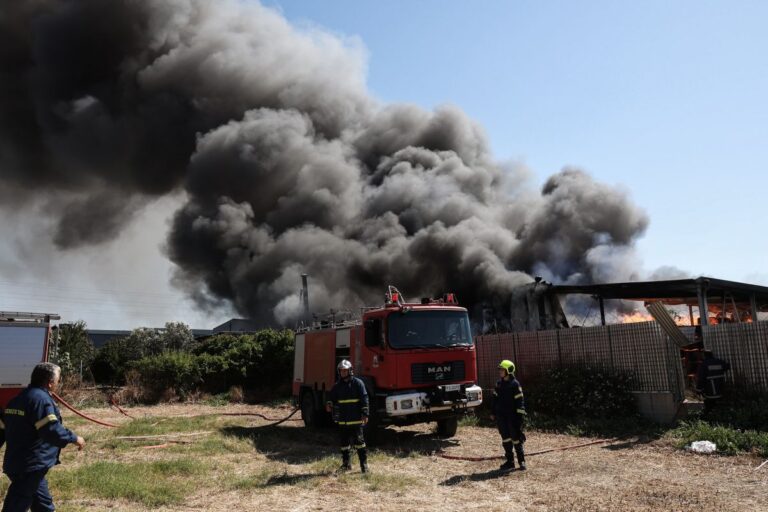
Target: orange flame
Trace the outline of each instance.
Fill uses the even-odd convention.
[[[654,319],[650,314],[637,311],[630,314],[624,314],[620,317],[621,323],[633,323],[653,321]]]

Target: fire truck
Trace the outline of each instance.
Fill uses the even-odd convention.
[[[396,288],[389,286],[383,306],[363,309],[361,320],[321,322],[297,331],[295,341],[294,376],[292,390],[295,403],[300,407],[303,420],[307,427],[329,424],[331,420],[323,408],[329,392],[338,377],[336,369],[338,362],[347,358],[354,366],[355,375],[364,381],[370,398],[371,412],[369,432],[373,438],[377,427],[437,422],[437,433],[447,438],[455,435],[459,417],[482,404],[482,389],[477,385],[476,356],[467,310],[459,305],[454,294],[448,293],[440,299],[422,299],[417,303],[405,303]]]
[[[50,321],[59,319],[59,315],[34,313],[12,312],[0,312],[0,409],[4,409],[9,401],[28,385],[33,368],[39,363],[48,360],[49,341],[51,336]]]

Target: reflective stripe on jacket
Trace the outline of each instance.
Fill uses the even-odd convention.
[[[332,388],[329,395],[329,401],[337,412],[335,419],[339,425],[358,425],[362,424],[362,416],[369,416],[369,398],[364,384],[362,380],[353,376],[346,381],[341,378]]]
[[[70,443],[76,443],[77,435],[63,427],[61,414],[50,394],[42,388],[30,386],[10,401],[2,416],[4,427],[6,450],[3,467],[4,472],[10,474],[19,474],[51,468],[59,462],[60,449]]]
[[[713,357],[707,357],[700,364],[697,376],[697,390],[703,394],[705,398],[721,398],[723,388],[725,384],[725,374],[730,369],[730,365],[723,360]]]
[[[522,388],[520,384],[514,377],[510,377],[508,380],[504,379],[497,381],[493,396],[492,410],[494,415],[499,416],[504,416],[525,415],[524,397]]]

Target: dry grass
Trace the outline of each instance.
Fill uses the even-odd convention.
[[[434,455],[439,449],[455,455],[486,456],[500,454],[499,436],[494,430],[465,424],[456,439],[441,440],[431,434],[429,426],[416,426],[386,432],[385,445],[371,452],[371,475],[361,475],[358,470],[340,476],[334,471],[339,463],[333,431],[308,432],[296,421],[269,428],[263,419],[245,416],[224,416],[220,413],[256,411],[274,418],[291,412],[289,407],[176,405],[130,408],[129,412],[141,419],[112,432],[67,416],[65,421],[90,441],[86,451],[64,450],[63,465],[52,470],[51,483],[60,511],[93,510],[145,511],[150,510],[204,510],[232,512],[238,510],[408,510],[645,511],[668,510],[698,512],[704,508],[727,511],[768,510],[768,467],[754,471],[760,460],[754,457],[697,456],[674,449],[671,441],[628,442],[610,447],[596,446],[529,457],[529,472],[501,475],[495,471],[498,461],[474,462],[447,460]],[[194,438],[194,442],[153,449],[142,448],[162,441],[117,441],[115,435],[163,434],[213,429],[214,434]],[[526,447],[530,451],[575,444],[585,439],[561,435],[531,432]],[[130,420],[106,408],[87,411],[100,419],[127,424]],[[100,486],[99,481],[109,471],[111,484]],[[120,476],[120,464],[131,478]]]

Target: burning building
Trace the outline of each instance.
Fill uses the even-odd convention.
[[[571,366],[586,368],[608,368],[632,376],[632,387],[640,412],[648,418],[666,424],[686,411],[686,391],[690,392],[702,351],[709,350],[730,363],[732,370],[727,377],[730,384],[738,383],[753,389],[768,390],[768,323],[759,320],[759,315],[768,311],[768,287],[704,277],[686,279],[582,285],[553,285],[540,280],[520,287],[511,294],[509,332],[488,331],[477,337],[478,369],[482,386],[490,386],[496,378],[498,359],[514,358],[524,381],[535,380],[553,368]],[[568,320],[561,307],[575,302],[580,310]],[[582,311],[585,307],[597,313],[597,321],[585,322],[590,316]],[[668,311],[675,308],[675,319]],[[648,313],[640,309],[643,304]]]
[[[599,312],[599,324],[606,325],[606,304],[610,301],[610,310],[616,312],[617,323],[652,321],[655,317],[626,302],[642,304],[659,303],[674,309],[675,320],[678,325],[700,326],[702,313],[706,311],[704,324],[736,323],[757,321],[760,312],[768,312],[768,287],[724,280],[701,276],[697,278],[669,280],[577,285],[553,285],[538,279],[533,283],[516,288],[512,293],[510,313],[510,325],[512,331],[526,331],[570,327],[560,301],[567,303],[574,295],[581,298],[579,305],[583,310],[586,298],[587,307]],[[592,316],[587,312],[585,320]]]

